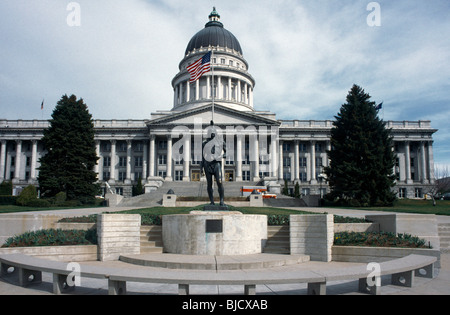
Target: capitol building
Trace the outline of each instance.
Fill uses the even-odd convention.
[[[274,192],[279,192],[286,180],[291,190],[299,182],[302,195],[322,195],[330,191],[322,175],[324,167],[330,163],[326,152],[331,149],[330,140],[331,120],[301,120],[294,117],[290,120],[279,120],[274,112],[257,110],[258,101],[253,94],[256,84],[240,43],[236,37],[224,27],[215,8],[204,27],[188,41],[184,57],[179,64],[179,71],[172,80],[173,94],[173,106],[152,114],[148,119],[136,120],[124,119],[100,120],[94,118],[96,149],[100,159],[95,170],[98,174],[98,180],[106,192],[107,185],[116,193],[131,197],[132,186],[141,179],[147,193],[151,193],[167,182],[186,182],[203,181],[200,168],[202,140],[206,137],[211,119],[227,144],[227,153],[222,163],[223,181],[242,182],[242,186],[265,185]],[[431,121],[386,121],[387,128],[392,128],[397,159],[394,171],[397,177],[395,190],[400,198],[422,198],[434,181],[433,134],[438,130],[431,128]],[[38,186],[39,158],[46,154],[41,140],[44,130],[50,126],[47,120],[10,120],[0,119],[0,181],[12,181],[15,188],[32,184]],[[211,50],[211,70],[194,82],[190,82],[190,74],[186,68],[203,56]]]

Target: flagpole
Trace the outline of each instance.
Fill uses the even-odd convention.
[[[212,114],[212,121],[214,121],[215,107],[215,99],[214,78],[214,68],[213,61],[214,51],[212,48],[211,53],[211,61],[212,79]]]

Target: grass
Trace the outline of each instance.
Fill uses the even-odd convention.
[[[21,213],[26,212],[47,211],[53,211],[69,209],[74,209],[93,208],[102,207],[104,206],[89,205],[81,206],[53,207],[45,207],[41,208],[35,207],[20,206],[14,205],[0,205],[0,213]]]
[[[391,212],[408,213],[427,214],[446,215],[450,215],[450,200],[436,200],[436,206],[433,206],[432,200],[417,200],[405,199],[401,199],[396,201],[393,207],[381,207],[353,208],[354,209],[364,210],[383,211]],[[346,207],[351,210],[352,208]]]

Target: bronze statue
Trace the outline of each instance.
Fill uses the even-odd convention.
[[[225,206],[224,201],[224,190],[222,172],[222,159],[226,154],[226,144],[221,137],[216,137],[216,130],[213,129],[211,132],[210,137],[205,140],[202,145],[202,160],[201,165],[202,175],[205,174],[207,181],[207,190],[210,201],[210,205],[215,205],[214,201],[213,192],[213,175],[217,185],[220,199],[220,206]],[[214,126],[214,122],[211,120],[211,126]]]

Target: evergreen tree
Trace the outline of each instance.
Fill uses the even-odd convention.
[[[335,117],[335,121],[331,130],[331,141],[332,149],[328,152],[330,160],[330,166],[324,169],[331,189],[331,198],[345,200],[348,204],[368,206],[392,204],[395,199],[395,194],[390,190],[395,184],[393,170],[395,163],[395,156],[393,150],[393,142],[392,137],[384,122],[378,118],[376,103],[369,100],[371,96],[365,93],[361,87],[354,85],[347,96],[347,103],[342,105],[340,112]]]
[[[50,127],[44,131],[43,143],[48,153],[40,159],[39,178],[38,178],[42,196],[47,197],[52,197],[61,192],[65,192],[68,200],[79,200],[83,202],[92,200],[99,191],[99,186],[96,184],[97,176],[93,169],[97,162],[98,158],[96,152],[94,137],[94,127],[92,117],[88,110],[87,106],[82,99],[77,100],[75,95],[70,96],[64,95],[58,103],[53,112],[50,122]]]

